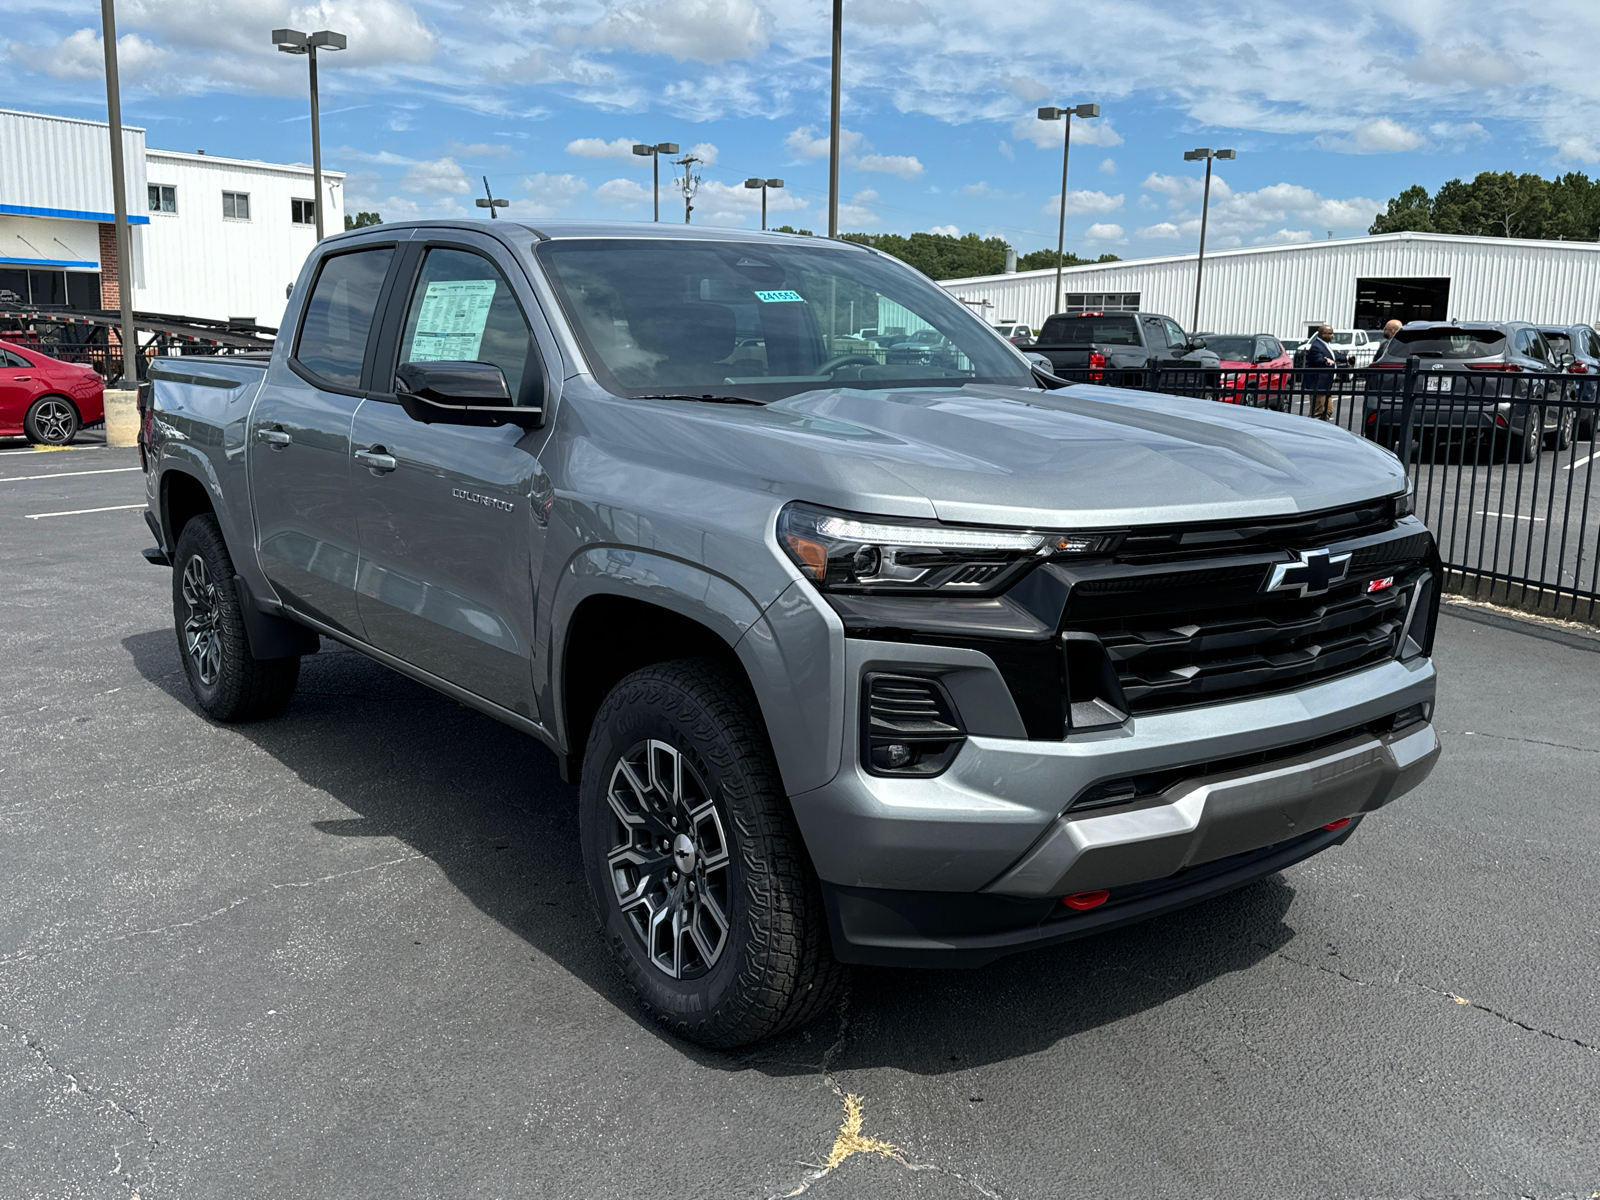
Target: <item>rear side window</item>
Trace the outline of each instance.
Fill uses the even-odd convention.
[[[27,369],[31,367],[30,363],[19,355],[6,350],[0,349],[0,366],[12,369]]]
[[[1089,345],[1094,343],[1136,346],[1141,345],[1135,317],[1129,316],[1078,317],[1059,316],[1048,319],[1039,340],[1046,345]]]
[[[294,356],[301,365],[328,382],[345,387],[358,387],[377,300],[393,254],[392,246],[338,255],[323,261],[303,317]]]
[[[1571,352],[1571,338],[1565,332],[1546,332],[1544,336],[1549,346],[1553,356],[1560,356]]]
[[[1403,359],[1411,355],[1431,358],[1454,359],[1466,359],[1492,357],[1503,354],[1505,349],[1505,333],[1492,329],[1464,329],[1453,327],[1436,327],[1414,330],[1400,330],[1385,357]]]

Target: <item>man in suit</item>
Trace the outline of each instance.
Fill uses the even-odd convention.
[[[1330,344],[1334,331],[1330,325],[1323,324],[1305,348],[1305,364],[1308,370],[1304,386],[1311,399],[1311,417],[1331,422],[1334,418],[1332,399],[1335,357]]]

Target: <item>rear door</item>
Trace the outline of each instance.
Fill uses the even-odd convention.
[[[533,582],[543,549],[550,487],[538,457],[549,428],[529,430],[513,425],[485,428],[415,422],[392,396],[392,372],[402,362],[444,359],[489,362],[499,366],[519,404],[538,404],[550,390],[535,330],[537,325],[553,349],[522,269],[492,237],[455,232],[411,246],[386,319],[377,377],[389,387],[373,391],[356,414],[352,440],[355,511],[360,530],[359,608],[369,642],[393,656],[530,718],[536,717],[532,676]]]
[[[31,363],[15,352],[0,348],[0,431],[20,430],[29,404],[38,391],[39,382]]]
[[[262,570],[286,605],[358,638],[363,632],[354,594],[360,540],[350,490],[350,428],[364,395],[375,315],[398,250],[392,242],[330,255],[321,262],[300,318],[287,370],[272,369],[252,412],[247,435],[248,471]]]

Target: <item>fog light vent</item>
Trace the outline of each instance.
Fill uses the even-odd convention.
[[[864,766],[872,775],[925,777],[937,775],[949,766],[966,735],[949,695],[936,679],[870,672],[864,680],[862,749]]]

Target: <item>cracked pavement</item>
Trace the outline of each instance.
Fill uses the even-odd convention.
[[[170,627],[169,575],[137,557],[149,537],[136,510],[30,522],[24,514],[138,501],[137,473],[0,485],[0,1040],[0,1196],[57,1200],[285,1197],[777,1197],[1118,1197],[1589,1197],[1600,1190],[1600,818],[1600,637],[1452,605],[1440,628],[1442,763],[1425,786],[1367,821],[1349,843],[1260,884],[1168,918],[968,972],[855,971],[842,1007],[807,1031],[736,1056],[673,1042],[640,1019],[597,939],[577,860],[573,802],[549,755],[529,740],[341,649],[308,659],[300,692],[284,719],[236,729],[209,725],[189,706]],[[2,476],[126,465],[130,452],[84,448]]]

